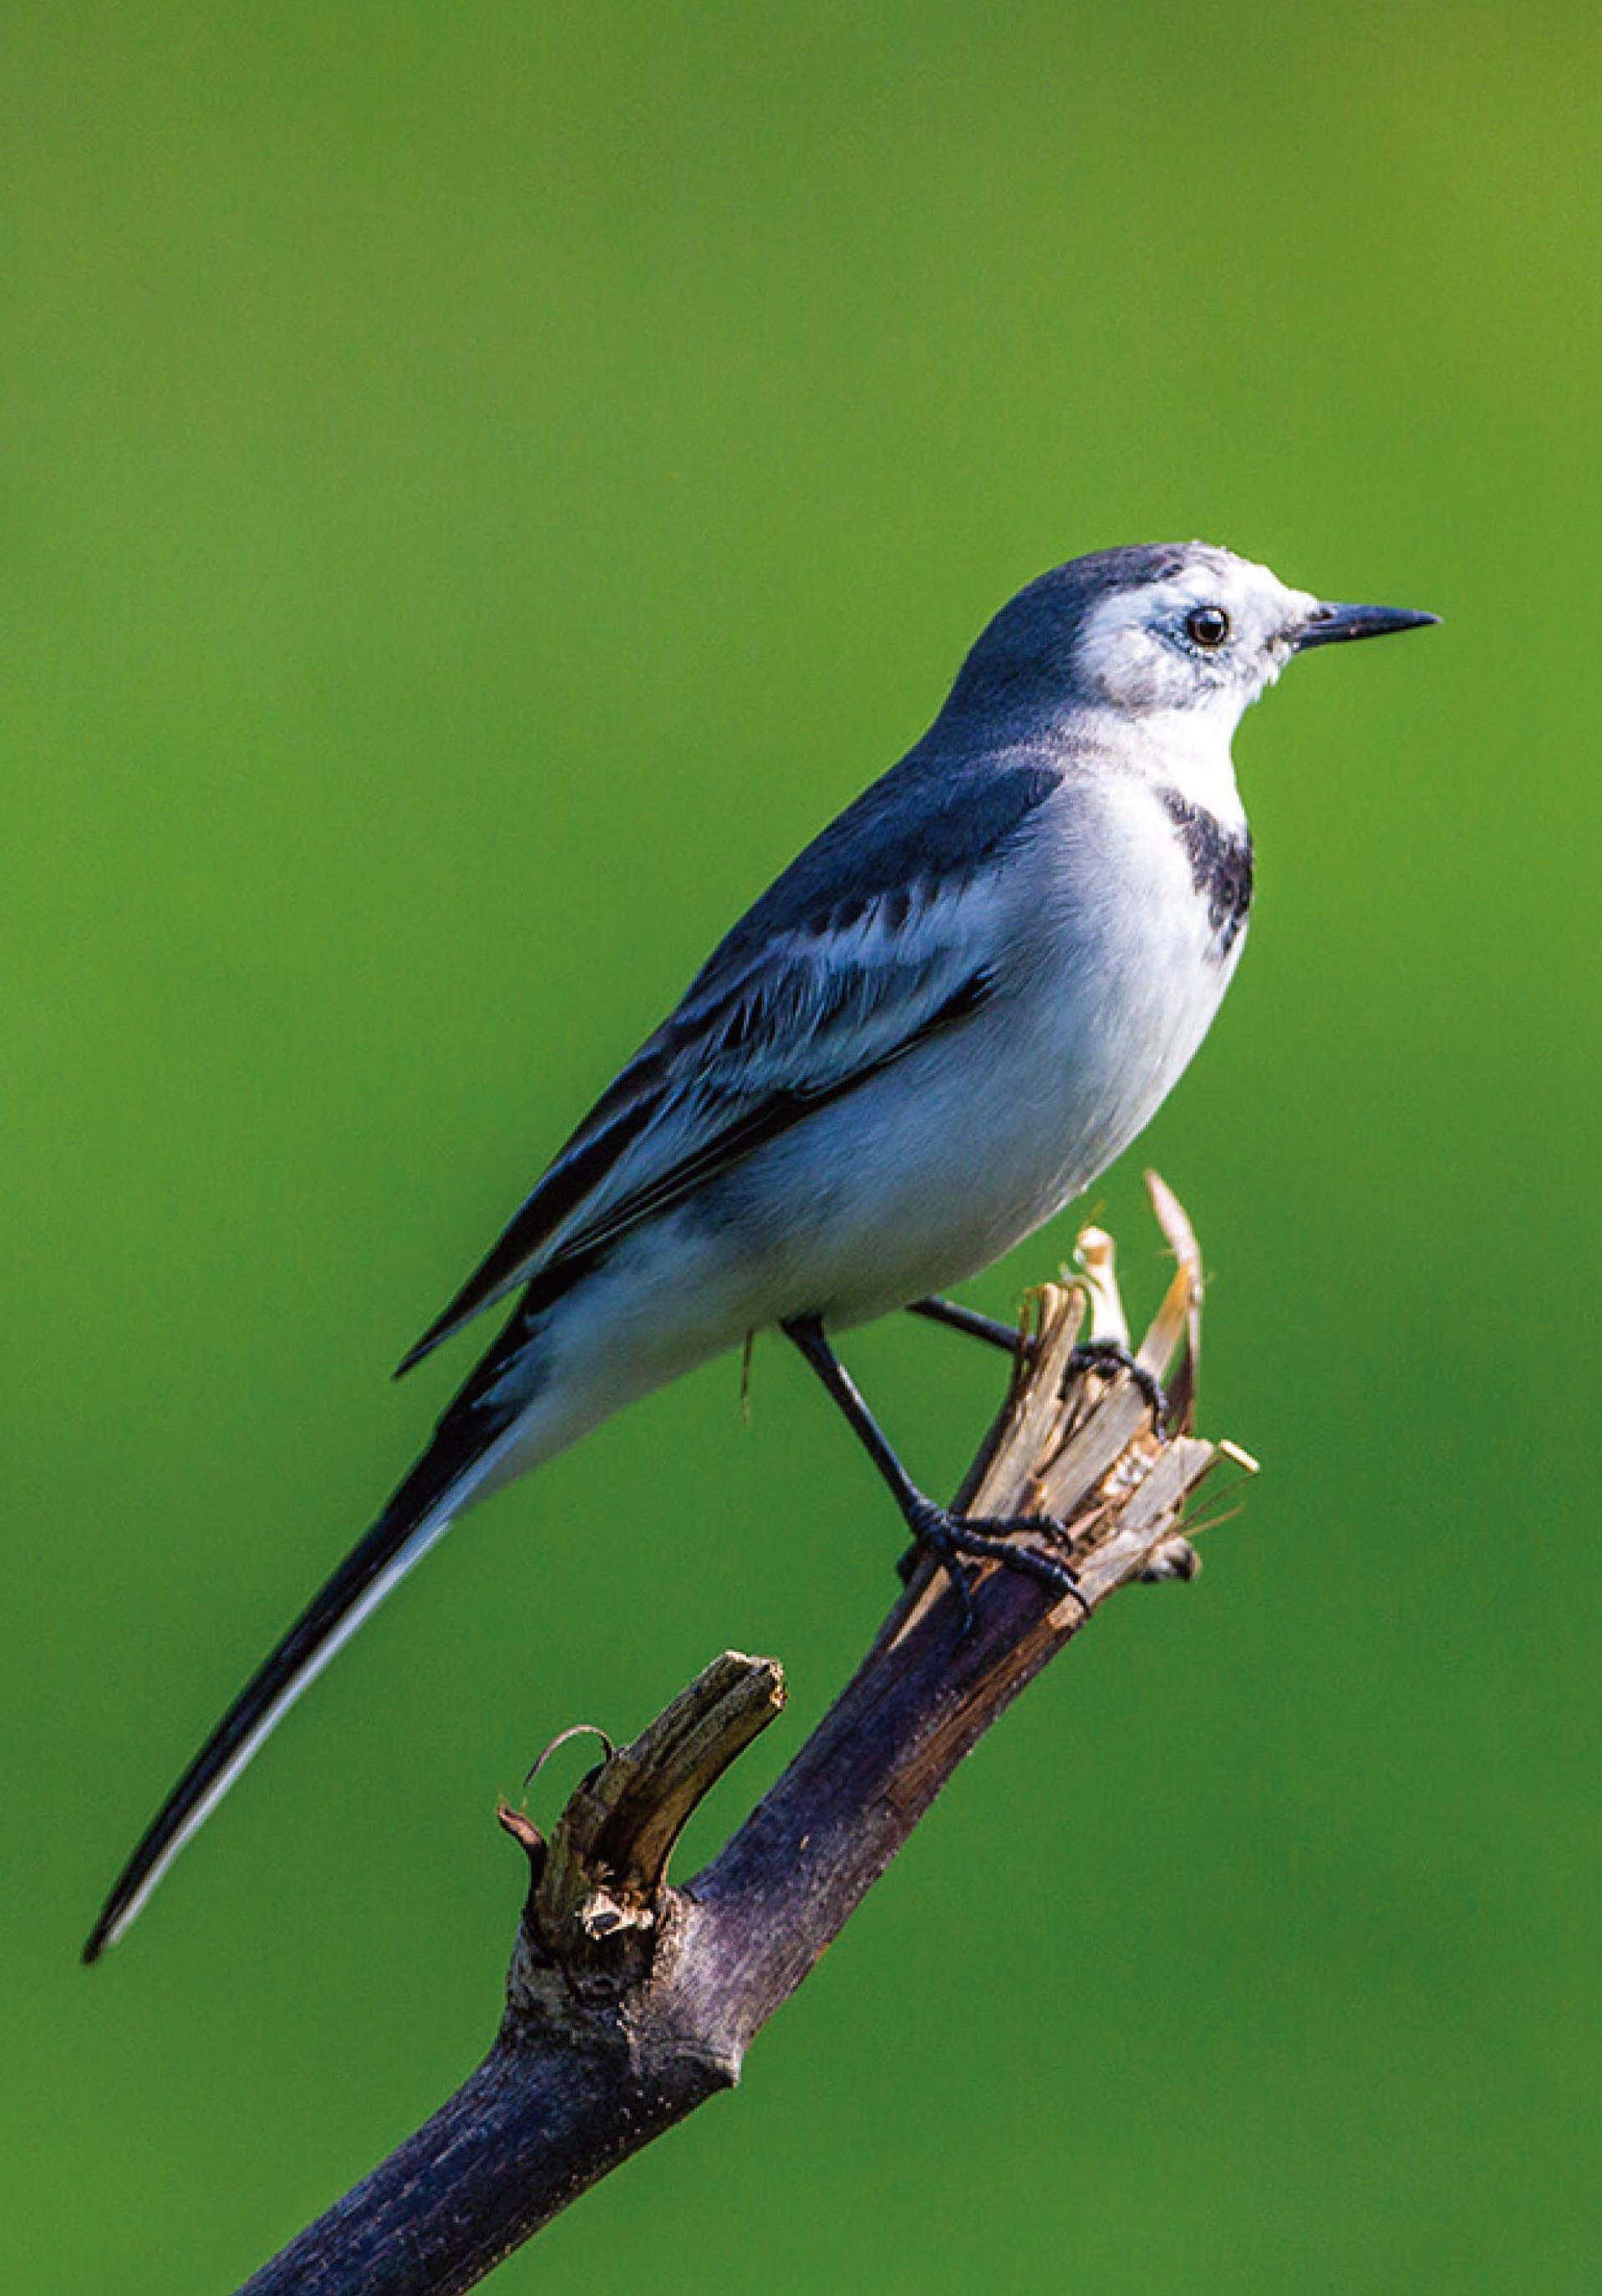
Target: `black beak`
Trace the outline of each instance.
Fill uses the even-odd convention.
[[[1298,630],[1294,640],[1297,652],[1325,644],[1385,635],[1438,623],[1440,617],[1431,612],[1361,604],[1326,603],[1316,607]]]

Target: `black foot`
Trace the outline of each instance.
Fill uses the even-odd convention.
[[[1160,1431],[1169,1414],[1169,1403],[1165,1392],[1154,1375],[1120,1341],[1109,1339],[1090,1341],[1074,1348],[1068,1360],[1064,1381],[1083,1370],[1093,1367],[1109,1374],[1121,1368],[1130,1375],[1151,1412],[1154,1429]]]
[[[1072,1570],[1061,1561],[1015,1543],[1006,1535],[1027,1531],[1058,1533],[1061,1527],[1047,1516],[1027,1516],[1010,1520],[961,1517],[929,1500],[922,1498],[908,1515],[916,1543],[899,1566],[905,1579],[922,1552],[932,1555],[949,1578],[961,1611],[960,1633],[967,1635],[974,1622],[973,1599],[964,1557],[992,1560],[1058,1593],[1074,1595],[1089,1617],[1089,1609]]]

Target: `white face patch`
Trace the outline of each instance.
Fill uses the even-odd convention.
[[[1293,651],[1294,633],[1318,601],[1281,583],[1270,570],[1220,549],[1196,544],[1183,567],[1168,578],[1114,591],[1094,609],[1080,635],[1073,661],[1080,688],[1092,700],[1134,717],[1160,712],[1199,712],[1231,732],[1243,711],[1278,675]],[[1220,624],[1225,633],[1216,645],[1204,642]]]

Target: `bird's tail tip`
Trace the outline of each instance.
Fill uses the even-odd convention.
[[[118,1941],[138,1911],[138,1906],[128,1902],[123,1891],[119,1888],[107,1899],[81,1948],[78,1956],[79,1964],[85,1968],[95,1965]]]
[[[407,1351],[390,1374],[392,1381],[398,1382],[436,1349],[448,1333],[449,1326],[435,1324]]]

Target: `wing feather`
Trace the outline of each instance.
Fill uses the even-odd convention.
[[[958,867],[943,849],[941,868],[918,869],[928,848],[874,888],[798,911],[783,878],[719,948],[677,1009],[640,1049],[564,1146],[489,1253],[398,1366],[398,1377],[514,1285],[584,1260],[641,1221],[668,1210],[730,1166],[976,1009],[993,990],[1004,961],[1003,905],[994,865],[998,846],[1052,784],[1031,774],[999,825],[993,816]]]

